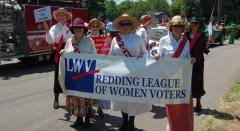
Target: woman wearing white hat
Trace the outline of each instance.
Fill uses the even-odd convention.
[[[161,38],[159,47],[160,49],[160,54],[157,58],[157,59],[172,58],[191,58],[190,51],[190,45],[188,40],[184,34],[183,35],[185,25],[185,21],[183,20],[181,16],[174,16],[171,21],[170,26],[170,32],[168,35]],[[166,105],[166,112],[168,120],[167,130],[174,131],[192,131],[194,130],[193,125],[193,119],[194,121],[193,114],[193,101],[191,96],[190,99],[190,103],[188,104],[176,104]],[[195,63],[196,59],[194,58],[193,57],[191,63]]]
[[[54,103],[54,109],[58,109],[59,107],[59,102],[58,98],[60,93],[62,93],[62,90],[59,83],[58,78],[58,72],[60,55],[59,53],[61,49],[63,49],[64,46],[67,40],[72,37],[72,33],[71,32],[66,25],[66,22],[71,19],[71,15],[67,10],[63,8],[59,8],[59,9],[53,11],[53,18],[58,22],[49,29],[48,25],[44,22],[43,26],[47,32],[46,35],[46,40],[49,44],[53,44],[53,47],[55,55],[54,59],[55,63],[54,83],[54,92],[55,96]]]
[[[126,14],[123,15],[118,17],[113,21],[113,25],[115,29],[119,31],[119,34],[117,35],[113,38],[111,47],[110,51],[110,55],[118,56],[133,57],[137,57],[135,58],[142,57],[147,57],[148,53],[146,49],[142,39],[137,35],[132,32],[136,30],[137,26],[137,20],[133,17],[130,16]],[[143,113],[151,111],[152,107],[152,104],[145,104],[141,103],[127,102],[113,101],[113,109],[117,111],[121,111],[122,112],[123,122],[121,127],[120,128],[121,131],[134,131],[134,122],[135,116],[140,114]]]

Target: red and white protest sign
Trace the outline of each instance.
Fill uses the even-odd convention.
[[[95,44],[95,46],[97,50],[97,54],[103,54],[107,55],[109,54],[110,46],[111,48],[112,37],[110,36],[100,36],[96,37],[92,37],[93,40]]]

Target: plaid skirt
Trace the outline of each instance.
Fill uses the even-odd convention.
[[[80,116],[78,117],[83,117],[87,115],[91,109],[94,104],[96,104],[96,100],[95,99],[91,99],[79,97],[73,96],[66,96],[66,111],[70,113],[71,115]]]

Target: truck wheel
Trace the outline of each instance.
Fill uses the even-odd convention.
[[[37,57],[38,61],[39,62],[43,62],[44,58],[44,57],[45,56],[41,55]]]

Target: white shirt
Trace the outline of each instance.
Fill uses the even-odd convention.
[[[83,39],[78,43],[77,44],[81,54],[96,54],[97,52],[93,42],[92,39],[91,39],[87,37],[83,37]],[[68,40],[64,48],[64,53],[70,53],[74,52],[74,49],[72,45],[73,39],[75,37],[73,37],[69,39]]]
[[[148,55],[148,51],[147,51],[142,39],[137,35],[133,33],[131,33],[127,35],[122,35],[120,36],[122,41],[124,42],[125,48],[127,48],[130,53],[133,57],[147,57]],[[114,37],[112,41],[111,47],[110,50],[110,55],[116,55],[125,56],[121,50],[116,40],[116,37]]]
[[[149,38],[147,29],[146,29],[142,27],[136,32],[137,36],[138,34],[143,40],[146,47],[149,42]]]
[[[161,58],[172,58],[173,55],[177,49],[183,38],[183,34],[177,42],[174,38],[173,39],[172,33],[168,33],[170,34],[161,38],[159,44],[160,42],[159,46],[160,54]],[[190,45],[188,40],[187,40],[186,44],[182,52],[179,57],[180,58],[191,58],[190,53]]]
[[[127,102],[113,101],[112,104],[113,110],[118,111],[122,111],[126,113],[128,113],[129,116],[133,116],[137,115],[151,111],[152,107],[152,104],[145,103]],[[148,56],[148,53],[146,49],[142,39],[137,35],[133,33],[128,34],[130,35],[121,36],[122,41],[123,41],[125,46],[129,51],[133,57],[137,57],[141,56],[146,57]],[[118,45],[115,36],[112,41],[112,45],[110,51],[110,55],[119,56],[125,56],[120,49]]]
[[[58,44],[59,41],[61,36],[63,35],[64,36],[64,40],[65,42],[70,38],[73,36],[71,32],[66,25],[62,25],[61,23],[56,23],[58,24],[53,25],[50,29],[46,34],[46,40],[49,44],[53,44],[54,43]]]

